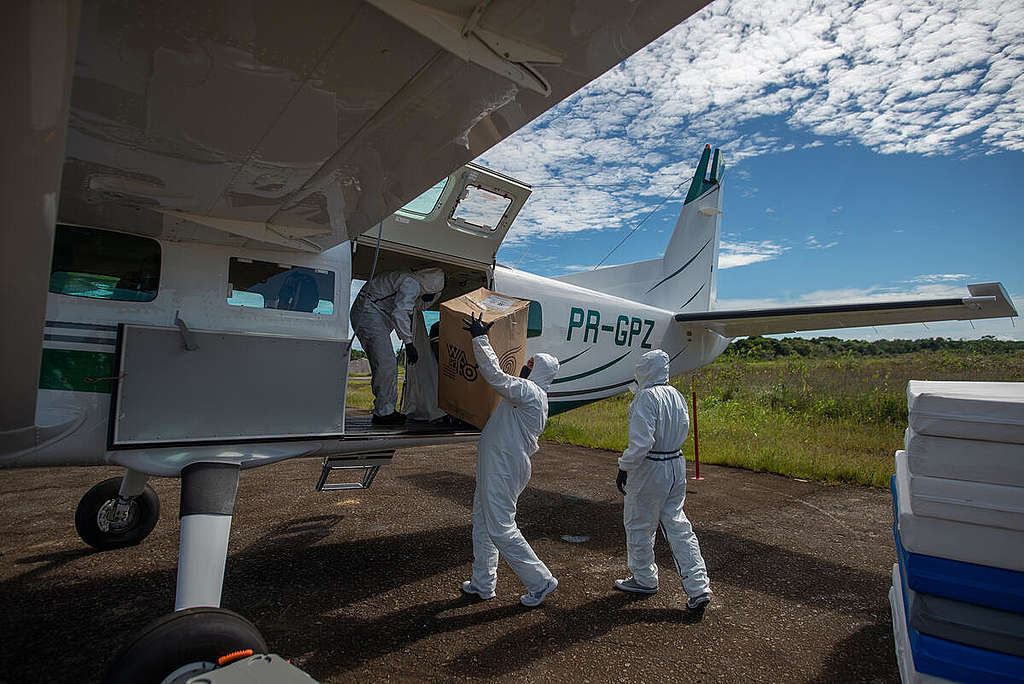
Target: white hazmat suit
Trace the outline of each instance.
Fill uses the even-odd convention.
[[[390,336],[392,329],[407,346],[413,342],[412,316],[424,294],[438,294],[444,289],[445,281],[443,269],[428,268],[417,271],[392,271],[379,274],[365,284],[354,301],[351,310],[351,323],[370,364],[372,389],[374,396],[373,414],[382,418],[395,412],[398,397],[397,386],[397,362]],[[416,351],[429,353],[428,349]]]
[[[684,591],[692,600],[710,595],[709,582],[697,538],[683,510],[686,488],[686,467],[680,449],[689,431],[689,418],[685,398],[669,383],[669,357],[664,351],[657,349],[644,354],[636,367],[637,394],[629,407],[629,445],[618,460],[619,469],[628,472],[623,517],[626,536],[628,564],[636,584],[652,589],[658,588],[658,569],[655,561],[654,544],[659,523],[671,549]]]
[[[478,448],[476,466],[476,484],[473,509],[473,545],[474,557],[472,578],[465,589],[486,598],[494,597],[499,553],[515,572],[531,594],[553,590],[551,583],[557,584],[548,568],[536,555],[520,531],[515,521],[517,500],[529,481],[532,471],[530,458],[538,449],[538,439],[545,426],[548,413],[547,389],[559,368],[558,360],[547,354],[536,354],[532,371],[527,379],[504,374],[485,334],[473,338],[473,347],[480,375],[503,398],[483,429]]]

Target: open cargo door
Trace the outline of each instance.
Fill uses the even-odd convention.
[[[531,193],[528,185],[474,164],[467,164],[454,172],[398,211],[358,237],[354,244],[353,278],[368,279],[376,257],[376,273],[401,268],[444,267],[450,284],[440,299],[482,286],[488,286],[495,255],[512,223]]]

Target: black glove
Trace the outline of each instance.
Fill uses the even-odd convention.
[[[418,361],[418,353],[415,347],[410,344],[406,344],[406,357],[408,364],[413,365]]]
[[[477,318],[471,312],[471,319],[464,319],[464,330],[468,331],[474,338],[479,336],[486,335],[494,323],[493,321],[489,323],[484,323],[482,319],[482,314]]]
[[[616,479],[616,485],[619,491],[624,495],[626,494],[625,486],[627,482],[628,472],[623,470],[619,469]]]

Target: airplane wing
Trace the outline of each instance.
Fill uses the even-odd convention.
[[[203,0],[168,3],[85,0],[82,4],[58,220],[172,238],[320,251],[361,234],[465,162],[470,161],[706,5],[710,0],[362,0],[256,0],[209,5]]]
[[[690,314],[676,314],[675,320],[684,325],[705,327],[727,338],[817,330],[908,323],[1007,317],[1014,317],[1018,314],[1001,283],[969,284],[970,296],[941,299],[879,302],[754,310],[714,311]]]

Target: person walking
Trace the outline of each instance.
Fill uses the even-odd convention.
[[[647,594],[657,593],[659,586],[658,568],[655,561],[654,542],[659,525],[670,546],[687,600],[687,608],[693,611],[703,611],[711,601],[712,593],[697,538],[683,510],[686,488],[686,472],[680,449],[688,434],[689,418],[685,398],[669,383],[669,357],[664,351],[657,349],[645,353],[636,367],[637,393],[628,410],[629,442],[618,462],[617,488],[624,494],[623,518],[626,536],[627,562],[632,576],[614,582],[614,587],[622,591]]]

